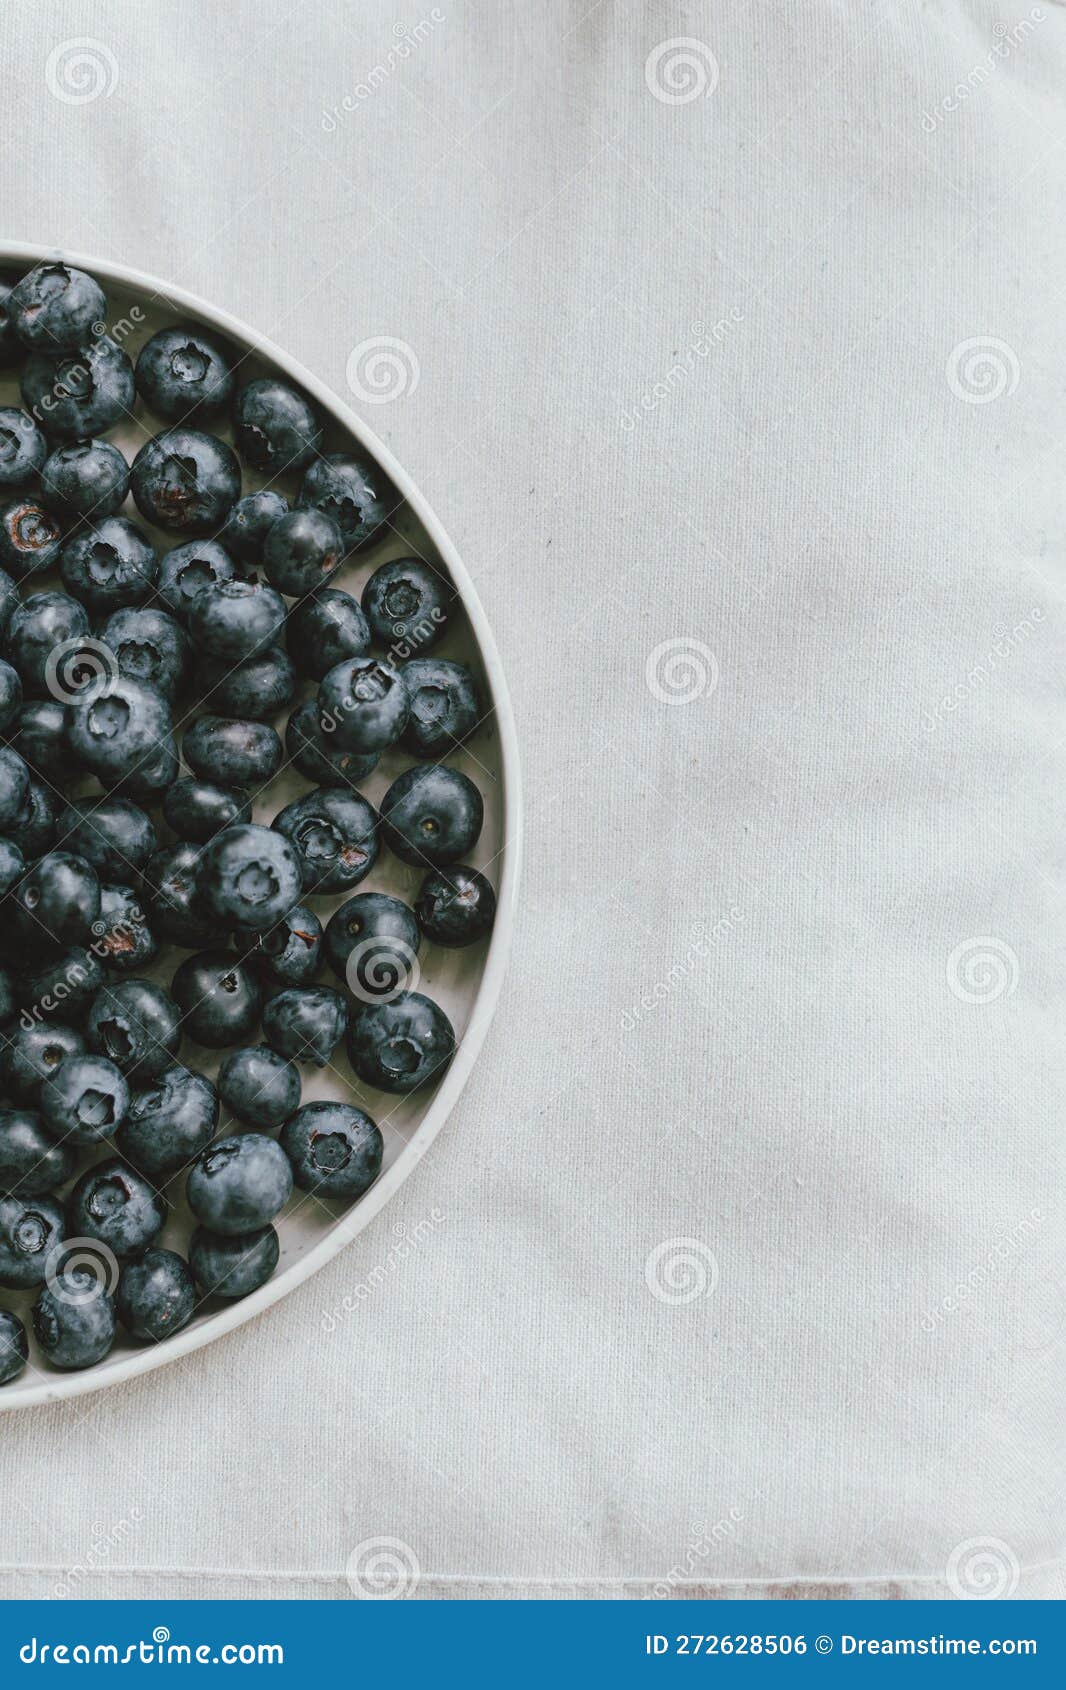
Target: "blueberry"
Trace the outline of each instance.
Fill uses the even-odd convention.
[[[380,1130],[368,1115],[353,1106],[335,1102],[313,1102],[299,1109],[282,1131],[280,1142],[292,1165],[295,1183],[300,1189],[325,1197],[349,1200],[359,1197],[372,1185],[381,1170],[383,1142]]]
[[[302,1088],[299,1072],[293,1063],[266,1046],[258,1045],[234,1051],[224,1059],[219,1070],[218,1087],[222,1102],[243,1125],[265,1131],[275,1130],[283,1125],[299,1106]]]
[[[129,492],[129,467],[121,451],[111,443],[97,439],[80,439],[56,448],[47,459],[41,471],[41,497],[50,510],[70,521],[81,519],[100,520],[119,511]]]
[[[478,694],[471,671],[466,665],[439,658],[414,659],[405,665],[404,674],[410,700],[410,714],[403,738],[403,745],[420,759],[437,759],[456,749],[477,727],[482,713]]]
[[[288,705],[296,692],[296,676],[290,658],[281,646],[271,646],[234,666],[228,660],[211,657],[203,659],[196,681],[196,691],[203,708],[215,714],[249,720],[266,721]]]
[[[5,272],[0,275],[0,367],[7,368],[21,359],[23,349],[16,333],[10,302],[10,296],[19,279],[17,275],[10,272]]]
[[[82,1035],[73,1028],[62,1024],[35,1021],[31,1024],[20,1023],[0,1053],[0,1081],[6,1094],[17,1104],[36,1105],[43,1081],[51,1077],[68,1056],[83,1053],[86,1045]]]
[[[64,687],[65,664],[61,669],[54,656],[56,649],[89,634],[90,620],[85,607],[65,592],[47,591],[30,594],[13,613],[6,636],[6,650],[10,661],[18,671],[27,695],[46,696],[51,693],[61,703],[68,699],[57,696]]]
[[[27,766],[19,754],[8,747],[0,747],[0,828],[9,831],[18,824],[19,818],[23,814],[28,797],[31,777]]]
[[[276,377],[255,379],[240,391],[235,410],[235,437],[238,449],[248,464],[260,470],[271,473],[302,468],[316,453],[320,444],[322,431],[310,402],[296,389]]]
[[[240,468],[231,448],[214,436],[180,425],[158,435],[139,450],[131,469],[131,484],[135,502],[145,518],[162,528],[194,536],[208,535],[220,527],[240,494]]]
[[[155,687],[172,705],[188,678],[191,660],[191,647],[185,631],[172,616],[153,606],[141,608],[124,608],[113,613],[102,626],[99,637],[114,655],[121,674]]]
[[[318,786],[355,787],[370,774],[379,762],[379,753],[362,754],[345,750],[334,742],[332,737],[321,732],[318,719],[318,708],[314,700],[307,700],[294,711],[287,724],[285,744],[288,757],[300,773]]]
[[[87,697],[72,706],[68,734],[70,745],[79,762],[108,789],[124,785],[132,797],[146,797],[168,786],[178,772],[169,705],[158,690],[125,676],[115,676],[90,691]]]
[[[139,354],[136,367],[136,387],[145,403],[156,415],[170,422],[180,422],[193,415],[206,416],[225,407],[232,397],[234,382],[231,351],[215,337],[192,325],[182,324],[159,330],[146,343]]]
[[[144,889],[152,928],[162,939],[188,947],[201,947],[216,936],[217,929],[199,905],[198,886],[202,848],[189,841],[159,850],[149,861],[144,871]]]
[[[455,601],[454,588],[436,569],[418,557],[405,557],[384,563],[370,576],[362,595],[362,606],[374,639],[385,648],[404,647],[394,655],[407,657],[418,651],[426,651],[442,638],[448,627]]]
[[[23,494],[5,505],[0,512],[0,565],[20,579],[45,571],[54,566],[59,557],[62,545],[62,532],[56,519],[37,498]]]
[[[189,1173],[186,1190],[189,1206],[202,1225],[229,1238],[255,1231],[271,1222],[291,1195],[292,1175],[288,1160],[275,1140],[259,1133],[253,1132],[221,1140],[203,1152]]]
[[[345,749],[365,754],[386,749],[400,737],[407,723],[410,706],[403,673],[374,657],[343,660],[325,675],[320,685],[318,700],[320,730],[329,740]]]
[[[301,674],[319,682],[336,665],[350,658],[366,657],[369,653],[371,641],[369,627],[358,600],[342,590],[325,588],[292,607],[288,615],[286,636],[289,653]]]
[[[66,847],[93,865],[102,881],[122,883],[131,880],[144,868],[157,846],[156,830],[148,815],[133,802],[120,798],[106,799],[73,799],[61,813],[58,825]]]
[[[41,1088],[40,1101],[41,1115],[46,1129],[57,1138],[73,1145],[91,1145],[111,1136],[125,1120],[130,1104],[130,1090],[125,1077],[114,1063],[100,1056],[84,1054],[67,1057]],[[65,1182],[55,1179],[55,1186]]]
[[[124,974],[139,973],[153,961],[159,950],[159,943],[151,928],[137,892],[128,885],[112,884],[101,887],[100,917],[94,925],[94,953],[112,973]]]
[[[181,1043],[181,1017],[177,1006],[168,993],[155,983],[145,979],[134,978],[106,984],[93,1000],[87,1020],[87,1037],[90,1048],[110,1058],[132,1082],[156,1078],[172,1065]]]
[[[302,597],[327,583],[343,563],[344,543],[339,527],[332,517],[317,508],[299,508],[279,518],[270,529],[263,548],[263,567],[268,580],[279,591],[292,597]]]
[[[327,925],[324,942],[327,960],[336,975],[347,982],[355,995],[366,1001],[394,992],[405,984],[421,942],[419,926],[408,906],[397,898],[379,892],[367,892],[349,899],[334,912]]]
[[[188,627],[199,649],[232,663],[243,661],[277,642],[285,623],[285,607],[283,599],[272,587],[253,581],[231,580],[218,585],[206,586],[196,595],[187,612]]]
[[[257,1289],[270,1278],[278,1262],[280,1250],[278,1234],[272,1225],[234,1237],[225,1237],[199,1226],[194,1232],[189,1245],[190,1263],[196,1279],[204,1293],[233,1299],[243,1297]]]
[[[62,785],[72,779],[76,766],[67,738],[68,718],[67,707],[55,699],[27,701],[20,709],[11,742],[12,746],[38,775],[51,786]]]
[[[197,779],[183,778],[170,787],[164,799],[163,812],[168,824],[179,838],[203,845],[224,827],[251,821],[251,801],[243,790],[237,787],[224,787]]]
[[[96,948],[92,951],[75,945],[42,967],[39,961],[19,979],[19,1000],[35,1020],[60,1021],[69,1026],[82,1027],[90,1004],[105,979],[105,972]]]
[[[7,662],[0,660],[0,735],[6,736],[17,722],[23,702],[22,682],[16,670]]]
[[[432,868],[452,863],[467,855],[480,836],[484,811],[480,791],[468,777],[444,764],[420,764],[405,771],[390,787],[381,805],[382,836],[392,852],[404,862]]]
[[[348,1024],[348,1009],[342,994],[329,987],[308,985],[284,988],[269,999],[263,1010],[263,1032],[271,1047],[281,1055],[293,1061],[311,1062],[320,1067],[327,1065]]]
[[[261,997],[260,988],[251,971],[232,954],[222,951],[205,951],[188,958],[179,966],[172,981],[171,992],[182,1013],[182,1030],[199,1044],[211,1048],[219,1048],[243,1042],[258,1026]]]
[[[214,1136],[219,1116],[218,1092],[206,1077],[174,1064],[148,1087],[133,1094],[127,1119],[118,1132],[117,1144],[124,1157],[153,1181],[165,1181],[203,1151]]]
[[[386,1003],[365,1005],[353,1015],[348,1036],[348,1057],[357,1076],[367,1084],[387,1092],[405,1094],[441,1078],[455,1051],[455,1035],[450,1021],[438,1005],[420,993],[403,992]]]
[[[0,896],[5,895],[25,871],[25,860],[22,853],[17,846],[7,839],[0,838]]]
[[[21,488],[39,473],[46,459],[48,450],[44,436],[33,419],[14,407],[1,407],[0,412],[0,488]]]
[[[67,1231],[62,1206],[53,1196],[38,1196],[25,1199],[10,1195],[0,1197],[0,1285],[15,1290],[41,1285]]]
[[[186,617],[194,599],[206,587],[234,579],[237,573],[235,562],[217,540],[207,539],[177,546],[165,554],[159,566],[158,587],[159,597],[172,613]]]
[[[9,917],[15,937],[25,948],[25,954],[46,958],[54,956],[88,939],[100,911],[100,885],[96,872],[88,862],[70,852],[56,851],[45,854],[31,867],[11,895],[13,904]]]
[[[193,1317],[197,1302],[196,1286],[188,1264],[179,1254],[166,1249],[151,1247],[139,1259],[128,1262],[122,1267],[115,1293],[115,1307],[119,1319],[134,1340],[159,1342],[183,1329]]]
[[[447,947],[459,947],[474,943],[486,936],[492,927],[495,915],[496,901],[494,890],[483,874],[466,865],[432,870],[423,881],[415,906],[416,917],[427,938],[433,943]]]
[[[68,1235],[95,1239],[120,1258],[140,1254],[157,1236],[166,1219],[166,1202],[140,1174],[116,1156],[97,1164],[82,1175],[73,1188],[67,1205]]]
[[[30,355],[22,373],[21,392],[24,403],[46,434],[56,440],[75,441],[101,435],[125,417],[131,417],[135,396],[133,367],[126,353],[110,337],[102,336],[85,349],[54,354],[37,350]]]
[[[66,1183],[73,1176],[78,1154],[73,1143],[56,1142],[38,1113],[24,1109],[0,1109],[0,1192],[25,1197],[40,1195]]]
[[[26,801],[16,820],[8,825],[6,830],[9,841],[18,848],[26,859],[35,858],[48,850],[54,839],[57,805],[51,789],[40,781],[31,776]]]
[[[7,308],[17,335],[25,346],[53,351],[84,347],[91,341],[106,314],[106,299],[98,283],[87,273],[56,260],[40,262],[17,283],[7,301]]]
[[[274,728],[264,723],[202,714],[184,736],[183,754],[190,767],[201,779],[221,785],[250,786],[258,790],[274,777],[282,763],[282,743]]]
[[[49,1287],[42,1291],[33,1309],[33,1328],[39,1346],[51,1365],[64,1370],[76,1370],[94,1365],[107,1355],[114,1342],[116,1327],[114,1304],[104,1285],[88,1267],[74,1267],[55,1276]]]
[[[267,533],[275,521],[289,510],[289,500],[283,495],[268,487],[240,498],[231,509],[219,536],[222,544],[235,558],[247,566],[260,562]]]
[[[317,971],[323,931],[318,917],[306,906],[295,906],[275,925],[257,935],[249,959],[264,980],[277,985],[301,984],[311,980]]]
[[[200,895],[206,913],[222,927],[259,933],[273,927],[296,903],[303,885],[299,858],[292,846],[279,832],[248,823],[224,829],[203,849],[200,871]]]
[[[29,1353],[27,1335],[22,1321],[9,1310],[0,1310],[0,1385],[6,1384],[20,1375],[25,1367]]]
[[[81,527],[63,546],[60,565],[64,586],[96,615],[103,615],[124,607],[142,603],[154,594],[158,567],[155,550],[140,529],[125,518],[115,515]]]
[[[332,788],[320,788],[289,804],[274,818],[273,828],[285,836],[299,854],[302,867],[304,889],[321,894],[346,891],[363,880],[373,867],[378,855],[377,816],[370,802],[357,792]]]
[[[298,500],[299,507],[319,509],[334,518],[348,550],[361,549],[378,535],[396,498],[382,471],[368,458],[337,452],[316,460],[307,470],[301,484]]]
[[[13,1018],[17,1005],[17,1001],[14,979],[10,970],[6,968],[0,968],[0,1026],[6,1025]],[[0,1040],[7,1035],[0,1034]]]

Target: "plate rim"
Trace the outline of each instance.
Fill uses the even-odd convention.
[[[61,262],[123,287],[139,289],[246,344],[297,382],[375,458],[417,516],[446,563],[468,615],[485,671],[500,733],[503,842],[495,924],[466,1029],[446,1075],[410,1141],[368,1193],[339,1218],[326,1236],[304,1255],[252,1294],[218,1310],[203,1325],[186,1329],[150,1349],[138,1350],[109,1367],[101,1378],[93,1368],[49,1378],[10,1395],[0,1387],[0,1413],[15,1412],[101,1391],[151,1372],[212,1343],[262,1313],[317,1272],[371,1223],[410,1175],[440,1132],[470,1075],[498,1005],[512,942],[522,842],[522,800],[517,738],[509,692],[493,632],[472,579],[440,519],[409,473],[371,428],[331,388],[268,337],[225,309],[144,270],[53,246],[0,240],[0,266]]]

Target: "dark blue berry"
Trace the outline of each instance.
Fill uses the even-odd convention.
[[[67,707],[55,699],[26,701],[19,711],[11,741],[12,746],[38,775],[53,788],[69,782],[77,767],[67,737],[68,719]]]
[[[483,822],[484,809],[480,791],[468,777],[444,764],[421,764],[405,771],[390,787],[381,805],[382,836],[392,852],[404,862],[433,868],[452,863],[466,856],[479,838]]]
[[[48,450],[44,435],[31,417],[15,407],[0,407],[0,488],[18,489],[23,487],[40,472],[48,454]]]
[[[26,860],[33,859],[47,851],[55,838],[57,804],[51,788],[31,776],[26,800],[16,819],[6,826],[7,838],[21,851]]]
[[[265,488],[239,499],[232,508],[219,535],[220,541],[233,557],[246,565],[256,564],[261,560],[263,547],[268,531],[275,521],[289,510],[289,501],[284,495],[272,489]]]
[[[140,449],[131,468],[131,485],[135,502],[145,518],[162,528],[192,536],[208,535],[220,527],[240,493],[240,469],[234,453],[222,440],[196,429],[178,426],[157,435]]]
[[[155,687],[173,704],[187,680],[191,662],[191,647],[185,631],[173,617],[154,605],[140,608],[124,608],[113,613],[102,626],[99,637],[114,655],[121,674]]]
[[[6,651],[10,661],[20,674],[25,692],[30,696],[54,696],[65,689],[66,666],[61,675],[54,656],[57,648],[89,635],[90,619],[84,606],[66,593],[52,591],[32,593],[15,610],[9,623],[6,638]],[[63,699],[57,702],[66,702],[71,693],[68,688]]]
[[[237,573],[236,566],[231,556],[215,539],[188,542],[165,553],[159,566],[158,587],[159,596],[170,612],[185,618],[194,599],[206,587],[234,579]]]
[[[83,349],[55,354],[42,351],[32,352],[24,367],[20,389],[25,404],[47,435],[56,440],[75,441],[101,435],[125,417],[131,417],[135,396],[133,367],[126,353],[110,337],[102,336]]]
[[[327,924],[324,941],[326,956],[330,966],[339,978],[347,981],[352,991],[365,1002],[395,991],[404,985],[421,942],[421,934],[413,913],[401,900],[383,893],[369,892],[351,897],[335,911]]]
[[[140,529],[125,518],[115,515],[83,526],[63,546],[60,565],[64,586],[96,615],[104,615],[123,607],[142,603],[154,594],[158,567],[155,550]]]
[[[132,1094],[127,1121],[118,1132],[117,1143],[123,1156],[153,1181],[165,1181],[200,1154],[212,1140],[219,1120],[219,1099],[216,1089],[205,1076],[174,1064],[150,1085]]]
[[[320,685],[318,699],[319,725],[324,738],[344,749],[362,753],[380,752],[396,742],[405,728],[409,713],[407,689],[402,672],[375,658],[357,658],[342,661],[325,675]]]
[[[21,679],[13,666],[0,659],[0,734],[6,736],[17,722],[23,704],[23,689]]]
[[[217,928],[199,904],[198,887],[202,847],[190,842],[183,842],[156,852],[147,864],[144,873],[144,890],[152,928],[163,940],[189,947],[201,947],[217,936]]]
[[[0,1310],[0,1385],[10,1382],[21,1374],[27,1362],[29,1352],[27,1335],[22,1321],[10,1310]]]
[[[182,1013],[182,1030],[196,1042],[208,1048],[220,1048],[244,1042],[258,1025],[261,997],[260,987],[250,969],[231,953],[220,951],[205,951],[186,959],[178,968],[173,978],[170,992]]]
[[[405,658],[427,650],[438,642],[446,631],[454,608],[455,592],[449,581],[423,560],[413,556],[388,561],[373,572],[363,591],[362,606],[375,641],[395,656]]]
[[[170,422],[181,422],[193,416],[208,416],[226,406],[232,397],[234,382],[231,351],[218,338],[192,325],[177,325],[157,331],[145,344],[138,357],[136,367],[136,387],[146,405],[158,416]]]
[[[106,314],[106,299],[98,283],[87,273],[56,261],[42,261],[20,279],[8,297],[7,309],[18,338],[25,346],[53,351],[85,347],[91,340]]]
[[[238,395],[235,414],[235,437],[238,449],[247,463],[264,472],[296,471],[308,463],[318,450],[322,432],[313,408],[304,395],[287,383],[271,376],[251,381]]]
[[[322,1197],[350,1200],[361,1196],[373,1183],[381,1169],[383,1150],[382,1134],[374,1121],[362,1111],[347,1104],[323,1101],[310,1103],[299,1109],[281,1132],[280,1142],[292,1165],[295,1183],[301,1189]]]
[[[378,856],[377,815],[369,801],[355,791],[337,788],[319,788],[281,809],[272,826],[291,841],[301,860],[304,889],[319,894],[342,892],[354,887],[371,871]]]
[[[193,1232],[189,1247],[190,1263],[197,1282],[205,1294],[234,1299],[246,1296],[258,1288],[270,1278],[278,1262],[280,1250],[278,1235],[274,1227],[269,1225],[254,1231],[228,1238],[200,1226]]]
[[[131,886],[112,883],[101,888],[100,916],[94,926],[94,954],[100,958],[107,969],[117,974],[133,974],[141,972],[153,961],[159,950],[159,943],[150,926],[139,895]]]
[[[85,1039],[72,1027],[52,1022],[35,1021],[30,1024],[20,1023],[0,1053],[0,1085],[14,1103],[36,1106],[42,1083],[51,1077],[66,1057],[85,1052]]]
[[[44,572],[56,565],[62,546],[62,532],[56,519],[36,497],[23,495],[7,503],[0,512],[0,565],[19,579]]]
[[[207,1228],[230,1238],[255,1231],[271,1222],[291,1195],[292,1175],[288,1160],[275,1140],[254,1131],[219,1141],[201,1154],[188,1175],[186,1191],[189,1206],[198,1220]]]
[[[177,1006],[168,993],[155,983],[145,979],[134,978],[106,984],[92,1001],[87,1020],[87,1038],[90,1048],[111,1059],[132,1082],[143,1082],[157,1077],[172,1065],[181,1043],[181,1017]]]
[[[121,1258],[139,1254],[158,1236],[166,1217],[166,1203],[144,1176],[117,1157],[112,1157],[90,1169],[75,1183],[68,1201],[68,1235],[95,1239]]]
[[[97,439],[79,439],[56,448],[47,459],[41,471],[41,496],[47,507],[69,521],[81,519],[98,520],[118,512],[129,492],[129,467],[121,451],[109,442]]]
[[[480,699],[470,669],[465,665],[440,658],[430,657],[413,660],[405,665],[404,674],[410,701],[410,714],[403,738],[404,747],[421,759],[434,759],[446,756],[457,748],[476,728],[481,717]]]
[[[267,1001],[262,1014],[263,1033],[273,1049],[290,1060],[326,1066],[345,1032],[348,1022],[348,1009],[343,996],[331,987],[308,985],[284,988]]]
[[[39,1195],[65,1184],[73,1174],[78,1159],[74,1143],[57,1142],[38,1113],[25,1109],[0,1109],[0,1192],[26,1197]]]
[[[300,861],[291,844],[278,831],[251,824],[225,828],[202,851],[199,879],[200,897],[205,911],[223,930],[230,928],[252,933],[273,928],[296,903],[303,886]]]
[[[307,470],[300,487],[298,506],[320,509],[335,520],[348,550],[360,549],[370,543],[380,532],[397,497],[379,467],[369,458],[342,453],[335,453],[315,460]]]
[[[66,851],[53,851],[42,856],[26,873],[11,895],[10,918],[16,938],[24,948],[24,953],[47,959],[87,940],[100,913],[100,884],[95,869],[82,858]]]
[[[203,656],[195,683],[196,693],[201,706],[214,714],[248,720],[266,721],[286,707],[295,695],[297,680],[291,660],[281,646],[272,646],[233,666],[227,659]]]
[[[125,1120],[130,1101],[129,1085],[119,1068],[106,1058],[91,1054],[67,1057],[51,1077],[42,1085],[40,1097],[41,1115],[47,1130],[57,1138],[78,1146],[93,1144],[114,1134]]]
[[[116,1325],[113,1299],[91,1269],[79,1266],[60,1273],[40,1295],[33,1309],[33,1327],[39,1347],[51,1365],[64,1370],[76,1370],[94,1365],[106,1356],[114,1342]]]
[[[193,600],[187,612],[187,623],[198,649],[232,663],[238,663],[277,643],[285,624],[285,605],[280,595],[271,587],[259,582],[231,580],[218,585],[206,586]]]
[[[320,729],[318,708],[314,700],[307,700],[294,711],[287,724],[285,743],[287,756],[301,774],[318,786],[355,787],[370,774],[379,762],[379,753],[361,754],[344,749]]]
[[[243,1125],[265,1131],[275,1130],[282,1126],[299,1106],[302,1086],[298,1069],[292,1062],[265,1045],[256,1045],[234,1051],[223,1060],[218,1073],[218,1089],[223,1103]]]
[[[441,1078],[455,1051],[455,1034],[449,1019],[436,1003],[421,994],[405,991],[386,1003],[366,1005],[354,1012],[348,1035],[348,1057],[357,1076],[367,1084],[387,1092],[405,1094]]]
[[[282,743],[274,728],[264,723],[211,715],[203,715],[198,717],[184,737],[182,749],[186,762],[201,779],[228,786],[248,786],[258,790],[277,774],[282,761]]]
[[[29,793],[31,776],[25,761],[13,749],[0,746],[0,828],[9,833],[16,826],[24,812]]]
[[[19,982],[19,1001],[33,1018],[44,1021],[59,1021],[69,1026],[83,1026],[91,1002],[106,977],[99,951],[98,939],[94,938],[92,951],[80,946],[74,946],[43,966],[38,962],[21,976]],[[93,924],[94,933],[99,925],[98,921]]]
[[[278,591],[293,597],[302,597],[326,585],[342,564],[344,556],[344,542],[339,528],[330,515],[312,507],[294,510],[279,518],[270,529],[263,548],[263,566],[268,580]]]
[[[198,1301],[196,1286],[189,1266],[181,1256],[170,1250],[154,1247],[148,1249],[139,1259],[128,1262],[122,1267],[115,1294],[115,1308],[119,1319],[134,1340],[159,1342],[183,1329],[193,1316]]]
[[[350,594],[340,590],[325,588],[292,607],[288,616],[286,637],[289,653],[301,674],[318,682],[336,665],[350,658],[366,657],[369,653],[371,641],[368,624],[358,601]]]
[[[51,1196],[22,1197],[0,1196],[0,1285],[13,1289],[24,1289],[42,1284],[66,1232],[65,1218],[60,1203]]]
[[[150,818],[140,807],[124,798],[106,799],[73,799],[60,814],[58,826],[66,847],[93,865],[102,881],[123,883],[132,880],[144,867],[157,846],[156,830]]]
[[[224,827],[251,821],[251,800],[241,788],[220,786],[197,779],[183,778],[170,787],[164,799],[163,812],[168,824],[179,838],[203,845]]]
[[[25,871],[25,861],[22,853],[16,845],[8,839],[0,838],[0,896],[5,895]]]
[[[178,770],[169,707],[160,691],[126,676],[116,676],[91,689],[87,697],[72,706],[68,731],[70,745],[79,762],[108,789],[124,785],[133,797],[146,796],[170,785]]]
[[[276,985],[302,984],[312,979],[317,971],[323,935],[322,925],[317,916],[306,905],[292,908],[276,925],[257,935],[249,959],[264,980]]]
[[[447,947],[459,947],[474,943],[486,936],[493,926],[497,901],[494,890],[484,875],[464,864],[430,871],[424,880],[415,904],[415,912],[420,926],[428,939],[433,943]]]

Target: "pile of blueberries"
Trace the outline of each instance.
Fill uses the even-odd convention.
[[[133,1340],[158,1342],[182,1329],[206,1298],[241,1298],[268,1280],[280,1257],[274,1221],[294,1190],[347,1204],[366,1191],[382,1168],[382,1132],[368,1113],[346,1101],[302,1101],[301,1064],[330,1065],[340,1044],[365,1086],[401,1095],[438,1081],[455,1050],[454,1030],[440,1006],[409,986],[420,945],[465,946],[486,938],[496,910],[491,883],[466,862],[482,831],[483,799],[475,783],[442,760],[473,732],[484,712],[469,668],[430,654],[455,613],[453,586],[421,558],[393,558],[371,573],[360,600],[327,584],[352,556],[385,536],[397,497],[375,464],[356,451],[325,451],[322,421],[304,393],[270,373],[240,385],[237,355],[219,336],[185,322],[155,332],[133,362],[106,329],[106,300],[95,278],[57,261],[0,280],[0,367],[17,370],[24,408],[0,406],[0,1287],[36,1294],[31,1320],[43,1359],[61,1369],[90,1367],[110,1351],[119,1321]],[[412,906],[380,891],[355,892],[386,847],[422,881]],[[0,1384],[18,1376],[29,1358],[26,1329],[14,1311],[0,1308]],[[310,787],[263,826],[253,820],[253,802],[291,765]],[[196,1223],[185,1257],[158,1244],[179,1177]],[[359,788],[390,747],[413,757],[376,810]],[[180,1060],[184,1041],[225,1053],[215,1079]],[[106,433],[131,419],[147,436],[131,465]],[[230,417],[236,449],[202,426]],[[34,578],[57,569],[62,588],[32,591]],[[262,485],[242,496],[242,459]],[[123,512],[129,495],[151,534]],[[82,1152],[104,1155],[79,1175]],[[143,410],[164,426],[149,436]],[[221,1104],[232,1119],[217,1139]]]

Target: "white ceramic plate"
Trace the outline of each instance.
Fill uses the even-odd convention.
[[[270,1282],[242,1301],[207,1304],[185,1330],[160,1345],[135,1346],[121,1333],[109,1357],[92,1369],[66,1374],[48,1368],[31,1341],[31,1363],[19,1379],[0,1388],[0,1411],[68,1398],[132,1378],[200,1347],[254,1317],[315,1272],[375,1217],[428,1149],[466,1082],[498,1000],[509,947],[518,874],[520,807],[517,749],[509,698],[493,638],[470,578],[440,523],[410,478],[376,437],[326,387],[277,347],[221,310],[150,276],[79,255],[26,245],[0,245],[0,267],[18,271],[43,260],[61,260],[96,275],[108,296],[108,327],[134,361],[141,346],[160,326],[189,318],[226,335],[241,356],[240,383],[273,369],[308,392],[326,418],[326,451],[342,450],[353,441],[382,465],[403,501],[386,534],[330,583],[357,593],[373,569],[388,558],[416,554],[445,567],[459,593],[462,608],[435,653],[471,664],[480,682],[485,703],[485,719],[461,753],[446,759],[474,779],[485,800],[485,826],[470,862],[487,873],[497,891],[498,911],[491,941],[458,952],[423,946],[419,989],[440,1003],[452,1020],[459,1045],[441,1084],[406,1099],[375,1092],[357,1082],[340,1051],[328,1070],[303,1067],[304,1099],[348,1096],[368,1110],[382,1128],[385,1144],[382,1174],[367,1195],[347,1209],[296,1193],[276,1223],[281,1241],[281,1260]],[[387,890],[411,902],[421,876],[383,850],[374,871],[357,890]],[[136,417],[108,434],[131,459],[143,441],[166,425],[137,402]],[[183,1251],[192,1223],[184,1202],[184,1174],[167,1191],[173,1208],[160,1243]],[[254,817],[265,822],[309,783],[282,775]],[[410,756],[389,754],[362,788],[376,804]],[[185,1041],[180,1060],[214,1075],[219,1057]],[[0,1290],[0,1306],[13,1308],[28,1324],[34,1295]],[[0,371],[0,405],[21,405],[15,376]],[[131,500],[124,510],[164,550],[175,541],[144,523]],[[244,492],[263,486],[264,478],[244,468]],[[314,900],[323,923],[340,898]],[[46,576],[33,578],[31,591],[60,584]],[[211,419],[203,426],[229,439],[229,428]],[[270,483],[291,494],[296,489],[293,477]],[[168,951],[171,967],[188,952]]]

